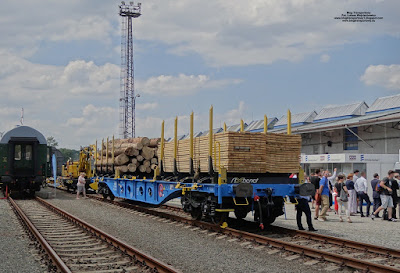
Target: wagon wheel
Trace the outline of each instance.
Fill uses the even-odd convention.
[[[216,211],[215,216],[211,216],[211,219],[214,224],[220,225],[227,221],[229,214],[228,212],[217,212]]]
[[[247,215],[248,214],[247,207],[246,208],[240,207],[236,207],[234,213],[237,219],[244,219]]]
[[[190,211],[191,217],[195,220],[201,220],[202,216],[202,212],[201,207],[198,207],[196,208],[192,206],[191,209],[191,213]]]

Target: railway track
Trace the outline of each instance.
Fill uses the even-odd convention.
[[[338,268],[347,267],[368,272],[400,272],[400,250],[393,249],[349,240],[310,232],[295,230],[273,226],[270,231],[264,232],[249,232],[232,228],[222,228],[211,223],[193,220],[179,208],[164,205],[158,208],[149,208],[118,201],[103,200],[101,196],[91,195],[90,198],[127,209],[138,211],[138,212],[163,218],[170,221],[174,221],[193,226],[193,230],[207,230],[220,236],[226,236],[227,239],[235,238],[241,241],[245,241],[249,242],[257,247],[262,246],[267,246],[273,249],[270,254],[286,251],[293,254],[290,259],[297,259],[303,257],[309,257],[316,263],[323,261],[337,264]],[[276,238],[278,233],[280,238]]]
[[[42,199],[15,201],[11,198],[9,198],[10,203],[24,224],[36,238],[51,260],[53,265],[48,268],[53,271],[70,272],[97,272],[101,273],[118,272],[180,272],[172,267],[144,253],[105,233],[93,226],[54,206]]]

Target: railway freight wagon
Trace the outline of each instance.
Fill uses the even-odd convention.
[[[151,180],[137,172],[121,174],[118,167],[114,177],[100,176],[94,179],[99,182],[99,191],[106,198],[118,197],[154,205],[160,205],[172,199],[180,197],[183,209],[196,219],[209,218],[216,223],[224,225],[227,217],[231,211],[240,219],[246,217],[249,212],[253,212],[255,221],[260,223],[261,229],[266,224],[271,224],[278,216],[283,215],[284,202],[295,202],[299,195],[312,195],[314,190],[311,184],[299,184],[299,178],[290,178],[290,173],[301,173],[299,161],[301,142],[301,136],[266,133],[266,127],[264,133],[234,132],[224,132],[213,134],[212,125],[212,108],[210,114],[210,129],[206,135],[198,137],[193,137],[193,113],[191,117],[191,129],[190,138],[179,141],[177,137],[177,119],[175,123],[175,136],[173,141],[164,142],[164,125],[162,125],[161,142],[157,151],[158,165]],[[111,161],[114,166],[114,157]],[[115,147],[111,142],[110,146]]]
[[[39,191],[42,184],[50,169],[50,147],[47,146],[47,142],[44,136],[39,131],[27,126],[19,126],[6,133],[0,140],[0,185],[2,190],[5,192],[6,188],[10,191],[25,191],[32,195],[37,191]]]

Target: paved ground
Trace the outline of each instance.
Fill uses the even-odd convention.
[[[328,213],[327,222],[322,222],[313,220],[313,224],[319,233],[348,239],[392,248],[396,249],[400,249],[400,222],[395,222],[383,221],[379,218],[373,220],[369,217],[351,216],[352,223],[344,222],[339,222],[339,217],[333,211]],[[287,205],[287,220],[283,217],[277,219],[275,223],[277,225],[290,228],[297,228],[294,205]],[[303,226],[307,227],[305,216],[303,214]],[[311,213],[314,213],[313,208]]]

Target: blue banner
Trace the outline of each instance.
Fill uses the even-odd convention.
[[[57,178],[57,163],[55,154],[53,154],[52,157],[52,163],[53,171],[54,183],[54,187],[57,187],[58,186],[56,182]]]

